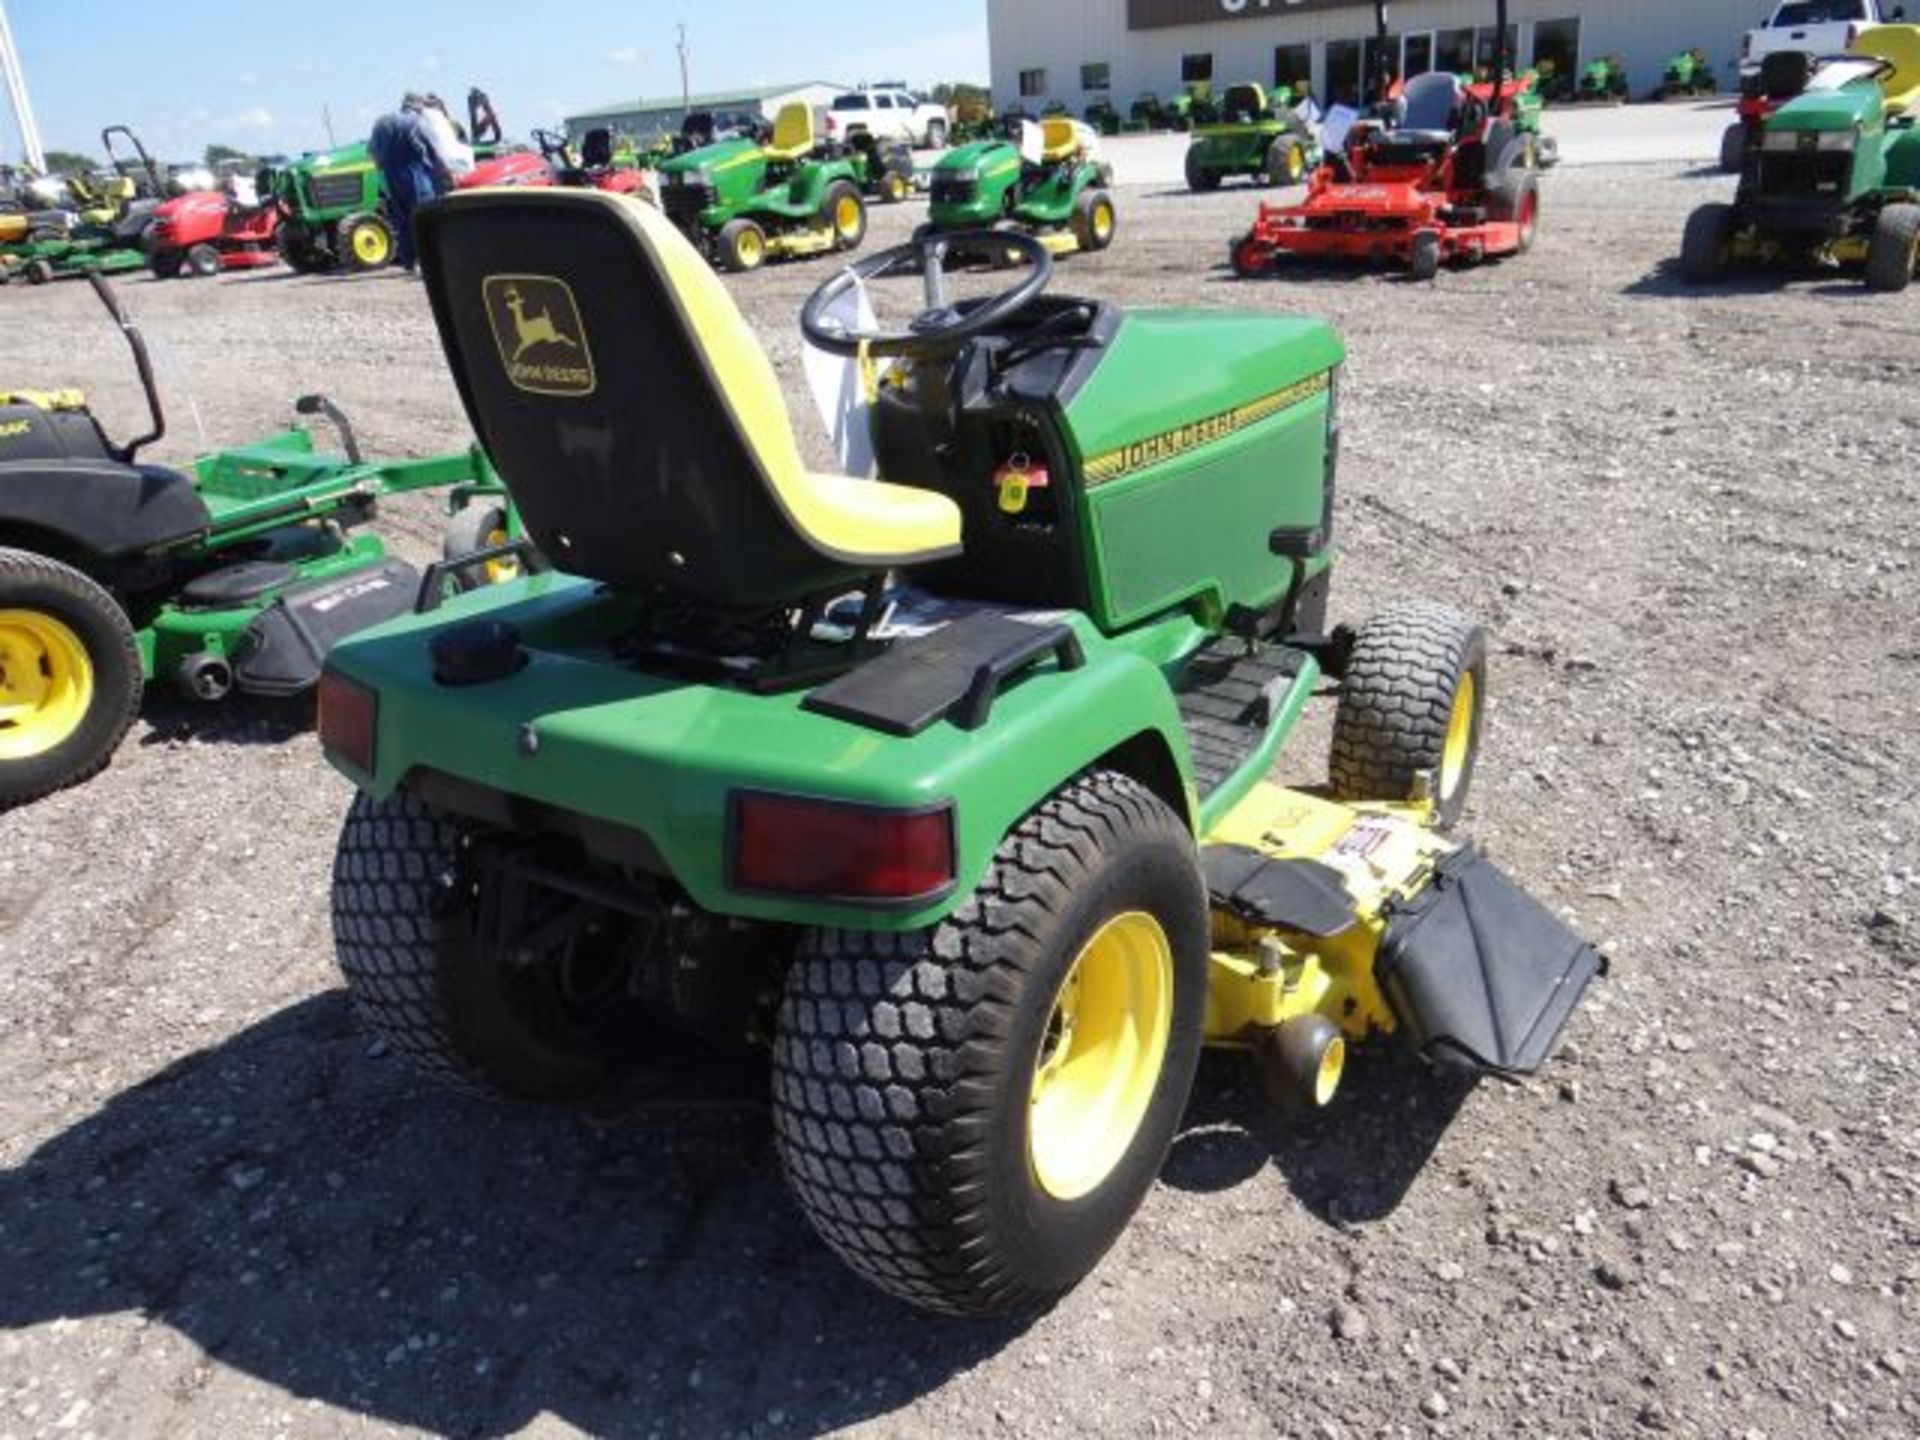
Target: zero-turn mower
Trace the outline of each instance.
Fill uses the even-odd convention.
[[[1519,88],[1507,76],[1503,37],[1488,83],[1473,86],[1446,72],[1425,73],[1401,86],[1399,96],[1353,124],[1339,153],[1331,154],[1312,178],[1305,200],[1292,206],[1262,205],[1251,229],[1229,246],[1230,264],[1242,278],[1268,274],[1288,256],[1319,260],[1342,259],[1405,265],[1414,279],[1431,279],[1446,262],[1470,262],[1527,251],[1533,242],[1539,209],[1538,175],[1532,163],[1536,143],[1517,124]],[[1500,0],[1497,35],[1505,37],[1505,0]]]
[[[1779,105],[1761,125],[1758,140],[1746,146],[1735,201],[1703,205],[1689,217],[1682,242],[1680,272],[1693,283],[1714,283],[1736,265],[1767,264],[1862,268],[1868,288],[1886,293],[1906,290],[1920,267],[1920,127],[1920,27],[1895,25],[1864,30],[1848,55],[1825,58],[1797,97]],[[1762,65],[1785,71],[1793,62],[1770,55]]]
[[[697,148],[665,160],[660,167],[661,202],[668,217],[721,269],[736,273],[757,269],[769,259],[813,256],[858,249],[867,229],[865,161],[834,145],[817,141],[812,107],[797,101],[781,108],[769,143],[741,136]]]
[[[1195,191],[1214,191],[1225,178],[1244,176],[1263,186],[1297,184],[1322,162],[1320,146],[1309,127],[1280,99],[1271,99],[1256,83],[1230,86],[1222,100],[1220,120],[1195,127],[1184,163],[1187,187]]]
[[[112,170],[110,178],[95,180],[76,175],[67,177],[66,188],[80,209],[76,215],[32,218],[24,241],[0,245],[0,285],[18,278],[34,285],[71,277],[112,274],[142,268],[146,262],[145,246],[166,184],[164,173],[128,126],[108,126],[100,136]],[[116,136],[131,146],[131,155],[123,155],[116,147]]]
[[[101,276],[91,281],[131,347],[151,417],[145,433],[121,445],[111,442],[77,390],[0,392],[0,811],[86,779],[107,764],[138,710],[146,681],[169,681],[190,698],[213,702],[234,691],[280,697],[312,687],[328,647],[344,634],[413,607],[422,592],[422,577],[355,528],[372,518],[379,496],[434,486],[465,485],[459,496],[499,493],[479,451],[389,464],[364,460],[345,418],[321,396],[303,397],[295,409],[329,419],[339,432],[345,456],[316,453],[310,432],[299,424],[252,445],[206,455],[187,473],[139,461],[139,451],[164,435],[163,413],[144,341]],[[464,582],[473,566],[447,572]],[[475,513],[505,512],[498,502]]]
[[[937,161],[931,172],[928,221],[923,234],[992,228],[1035,235],[1055,255],[1102,250],[1112,243],[1117,227],[1117,212],[1110,189],[1111,173],[1098,156],[1097,136],[1089,126],[1062,116],[1039,121],[1017,121],[1014,140],[1004,137],[954,147]]]
[[[1203,1043],[1251,1053],[1282,1100],[1308,1109],[1334,1102],[1348,1045],[1392,1037],[1431,1061],[1511,1077],[1543,1064],[1601,960],[1450,827],[1462,815],[1486,717],[1488,642],[1480,626],[1432,603],[1397,604],[1357,629],[1328,625],[1343,344],[1324,323],[1287,315],[1143,310],[1048,294],[1053,258],[1033,235],[938,233],[857,261],[814,292],[800,320],[806,338],[867,374],[878,482],[806,470],[777,375],[726,288],[658,211],[588,191],[454,195],[419,211],[428,296],[466,410],[550,570],[458,597],[337,646],[320,685],[324,752],[358,789],[338,844],[331,903],[338,958],[358,1008],[397,1053],[459,1084],[548,1100],[593,1095],[669,1033],[770,1050],[776,1150],[802,1208],[826,1242],[872,1283],[921,1306],[976,1315],[1043,1304],[1087,1274],[1144,1198],[1176,1133]],[[1312,697],[1337,688],[1329,783],[1286,789],[1267,777]],[[919,275],[925,309],[900,329],[838,322],[850,293],[900,272]],[[1006,292],[955,301],[945,252],[1020,249]]]

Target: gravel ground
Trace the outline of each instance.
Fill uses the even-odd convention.
[[[1551,175],[1537,252],[1423,287],[1356,272],[1238,285],[1219,264],[1253,199],[1127,189],[1118,247],[1063,266],[1059,285],[1121,300],[1316,311],[1350,341],[1339,612],[1353,618],[1402,595],[1449,600],[1495,627],[1495,698],[1469,826],[1508,866],[1606,946],[1615,961],[1549,1072],[1524,1088],[1448,1089],[1385,1055],[1358,1061],[1334,1111],[1302,1125],[1272,1116],[1237,1064],[1209,1061],[1161,1185],[1089,1283],[1031,1324],[978,1326],[928,1319],[861,1288],[815,1242],[782,1190],[756,1076],[687,1070],[582,1116],[451,1098],[415,1081],[355,1027],[329,958],[326,871],[348,790],[321,762],[299,705],[198,712],[157,696],[103,778],[6,818],[0,856],[0,1437],[333,1434],[881,1435],[1594,1436],[1910,1436],[1920,1430],[1920,857],[1916,539],[1920,298],[1885,299],[1819,275],[1685,296],[1663,271],[1687,210],[1726,182],[1672,168],[1599,168]],[[359,418],[370,451],[422,454],[466,439],[417,286],[399,278],[329,281],[266,276],[124,286],[127,301],[168,344],[176,459],[195,447],[189,395],[210,440],[237,440],[277,423],[298,391],[323,387]],[[0,295],[20,381],[84,383],[129,428],[128,367],[82,287]],[[792,265],[735,283],[799,399],[795,314],[821,267]],[[402,547],[421,554],[437,524],[426,505],[391,512]],[[911,213],[885,212],[875,238],[904,235]],[[1312,738],[1287,768],[1317,769]]]

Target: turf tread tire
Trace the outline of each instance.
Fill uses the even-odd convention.
[[[935,927],[906,933],[824,930],[808,932],[788,976],[777,1022],[773,1061],[774,1125],[782,1166],[805,1214],[828,1245],[857,1273],[881,1289],[920,1306],[950,1314],[1001,1314],[1040,1306],[1078,1281],[1115,1239],[1157,1175],[1191,1086],[1205,1004],[1207,916],[1191,833],[1144,785],[1116,772],[1089,771],[1065,786],[1008,833],[981,884],[951,917]],[[1031,1074],[1017,1038],[1050,935],[1072,934],[1087,914],[1087,892],[1112,873],[1115,858],[1152,853],[1158,866],[1177,856],[1190,874],[1158,876],[1181,893],[1177,914],[1160,916],[1174,950],[1176,1000],[1167,1052],[1153,1101],[1128,1152],[1097,1191],[1069,1207],[1094,1206],[1067,1254],[1049,1251],[1050,1273],[1027,1263],[996,1222],[997,1206],[1010,1202],[996,1187],[995,1106],[1026,1106],[1017,1082]],[[1040,997],[1049,1012],[1057,976]]]
[[[1472,671],[1476,684],[1475,749],[1481,736],[1485,699],[1486,636],[1483,629],[1451,608],[1426,602],[1411,602],[1386,608],[1360,629],[1342,681],[1331,743],[1330,780],[1336,799],[1400,801],[1412,798],[1420,775],[1438,775],[1460,677]],[[1435,812],[1440,828],[1451,828],[1463,810],[1474,770],[1472,753],[1451,796]]]
[[[1733,206],[1717,202],[1700,206],[1689,215],[1683,235],[1680,263],[1681,274],[1694,284],[1711,284],[1724,278],[1729,267],[1728,246],[1734,223]]]
[[[1916,260],[1920,255],[1920,206],[1909,204],[1893,204],[1884,207],[1877,218],[1870,242],[1865,274],[1869,289],[1883,293],[1896,293],[1906,290],[1914,280]]]

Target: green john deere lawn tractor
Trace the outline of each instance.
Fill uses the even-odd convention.
[[[931,173],[928,222],[922,233],[957,232],[990,228],[1036,235],[1054,255],[1102,250],[1112,243],[1117,227],[1117,211],[1110,189],[1110,170],[1098,159],[1096,138],[1090,127],[1062,116],[1038,122],[1018,122],[1018,139],[999,138],[954,147],[937,161]]]
[[[1605,55],[1589,61],[1581,68],[1577,87],[1571,99],[1579,103],[1624,104],[1630,97],[1630,85],[1624,61],[1618,55]]]
[[[215,701],[235,690],[278,697],[312,687],[328,647],[343,634],[413,608],[423,589],[422,577],[355,528],[372,518],[379,496],[431,486],[461,485],[480,500],[452,529],[508,510],[479,451],[403,463],[365,462],[344,417],[319,395],[298,401],[299,413],[329,418],[341,435],[345,456],[316,453],[309,431],[297,425],[257,443],[203,457],[189,474],[138,461],[138,451],[164,434],[163,414],[143,339],[98,275],[92,281],[132,348],[152,419],[146,433],[122,445],[110,441],[78,392],[0,392],[0,811],[85,779],[105,765],[137,713],[146,681],[169,681],[194,700]],[[447,570],[460,584],[479,579],[490,556]],[[491,536],[477,536],[461,553],[478,551]]]
[[[1260,85],[1244,84],[1229,87],[1222,100],[1222,115],[1218,123],[1196,126],[1185,159],[1185,177],[1190,190],[1213,191],[1228,177],[1246,176],[1259,185],[1289,185],[1301,182],[1321,161],[1320,145],[1310,129],[1289,107],[1287,97],[1269,98]]]
[[[663,209],[696,247],[724,271],[754,271],[771,258],[812,256],[855,250],[864,240],[867,224],[864,194],[872,180],[867,159],[857,153],[817,143],[812,107],[798,101],[781,108],[768,145],[743,136],[691,150],[662,162],[659,173]]]
[[[1738,191],[1732,203],[1712,203],[1698,208],[1687,221],[1680,260],[1681,274],[1694,283],[1714,283],[1739,264],[1862,267],[1868,288],[1886,293],[1906,290],[1920,264],[1920,127],[1920,27],[1886,26],[1867,30],[1856,40],[1853,54],[1826,60],[1801,93],[1768,116],[1745,151]]]
[[[1325,324],[1292,315],[1141,310],[1046,294],[1054,265],[1034,236],[938,235],[861,259],[816,290],[800,319],[809,342],[878,377],[867,409],[880,481],[807,471],[772,366],[722,283],[657,211],[592,192],[528,191],[452,196],[419,212],[428,294],[462,400],[536,544],[558,569],[453,598],[338,646],[321,681],[322,746],[358,790],[336,850],[332,907],[338,957],[358,1008],[397,1052],[455,1083],[545,1099],[588,1097],[680,1035],[771,1054],[775,1147],[796,1197],[819,1233],[861,1276],[920,1306],[975,1315],[1043,1304],[1089,1272],[1140,1204],[1175,1137],[1203,1043],[1251,1053],[1277,1096],[1305,1109],[1333,1102],[1349,1044],[1391,1035],[1432,1061],[1512,1077],[1543,1064],[1600,962],[1594,951],[1447,828],[1462,814],[1485,716],[1487,638],[1471,621],[1433,604],[1398,604],[1356,630],[1328,625],[1342,343]],[[1288,790],[1267,777],[1312,697],[1338,689],[1329,784]],[[1024,252],[1006,292],[955,300],[941,252],[962,241]],[[917,275],[925,307],[898,330],[839,324],[856,284],[885,312],[899,298],[892,274]],[[509,285],[545,320],[538,344],[501,298]]]
[[[1661,83],[1651,97],[1655,102],[1717,94],[1718,84],[1711,61],[1705,49],[1695,48],[1675,55],[1666,62]]]

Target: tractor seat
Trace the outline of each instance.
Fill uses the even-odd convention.
[[[1397,147],[1426,150],[1436,146],[1443,149],[1452,143],[1459,130],[1465,92],[1455,75],[1432,71],[1407,83],[1398,102],[1385,143]]]
[[[1222,121],[1229,125],[1254,123],[1267,117],[1269,107],[1267,97],[1261,86],[1254,84],[1239,84],[1229,88],[1224,98],[1222,106]]]
[[[793,102],[782,107],[776,117],[771,141],[761,148],[763,155],[770,161],[798,161],[812,153],[816,145],[812,107],[802,102]]]
[[[664,214],[639,200],[592,190],[523,189],[458,193],[421,207],[416,223],[435,320],[469,419],[508,487],[532,539],[563,571],[622,588],[740,609],[778,607],[836,593],[876,573],[959,554],[962,522],[954,502],[930,491],[807,471],[774,369],[724,284]]]
[[[1920,112],[1920,27],[1909,25],[1886,25],[1868,29],[1859,36],[1852,47],[1852,53],[1865,57],[1884,59],[1895,68],[1879,80],[1888,115]]]
[[[1070,118],[1056,116],[1043,119],[1042,124],[1041,164],[1053,164],[1072,159],[1082,147],[1082,140],[1074,123]]]

